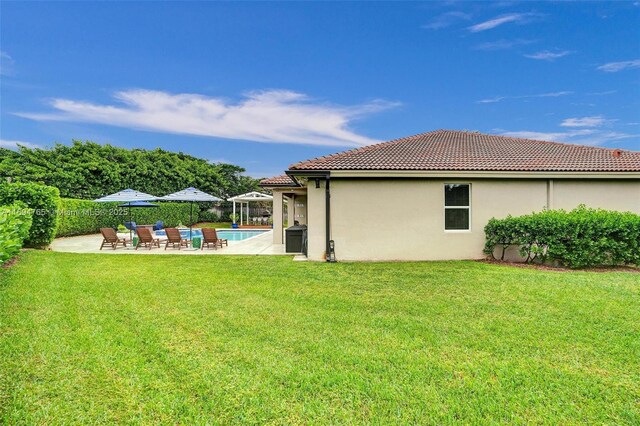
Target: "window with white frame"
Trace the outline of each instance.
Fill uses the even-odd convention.
[[[470,230],[470,184],[445,184],[444,188],[445,194],[445,230]]]

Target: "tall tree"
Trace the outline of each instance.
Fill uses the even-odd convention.
[[[176,153],[159,149],[150,150],[138,149],[129,149],[74,140],[71,146],[56,144],[52,149],[29,148],[21,146],[18,152],[0,148],[0,177],[18,182],[36,182],[58,187],[62,197],[92,199],[127,188],[131,188],[156,195],[162,195],[193,186],[224,199],[231,196],[257,189],[259,180],[243,175],[244,169],[236,165],[221,163],[215,163],[180,152]]]

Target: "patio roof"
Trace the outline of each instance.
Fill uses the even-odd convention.
[[[235,196],[227,199],[227,201],[241,202],[258,201],[273,201],[273,196],[255,191]]]

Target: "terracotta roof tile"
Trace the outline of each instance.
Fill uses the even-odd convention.
[[[295,186],[295,183],[289,176],[285,175],[282,175],[278,176],[261,180],[260,185],[261,186],[268,186],[272,185],[279,186],[283,186],[288,185]]]
[[[640,172],[640,152],[569,144],[484,134],[466,131],[438,130],[364,147],[296,163],[290,166],[290,170],[447,170],[490,171],[521,171],[600,172]]]

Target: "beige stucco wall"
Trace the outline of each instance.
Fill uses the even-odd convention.
[[[320,182],[320,188],[315,188],[313,181],[307,188],[307,236],[308,240],[307,257],[313,260],[324,260],[326,247],[325,226],[325,182]]]
[[[490,218],[526,214],[544,209],[550,199],[554,208],[572,208],[582,203],[589,206],[640,212],[640,181],[614,182],[563,182],[556,179],[551,186],[547,180],[466,179],[462,180],[449,179],[355,180],[331,179],[331,237],[335,242],[337,260],[431,260],[483,258],[484,234],[483,229]],[[444,231],[444,183],[471,183],[471,231]],[[309,259],[323,261],[325,249],[325,192],[323,183],[318,190],[313,184],[308,187],[307,209],[309,230]]]
[[[273,212],[272,216],[273,224],[273,244],[283,244],[283,195],[281,191],[273,191]]]
[[[552,208],[569,210],[574,208],[581,204],[585,204],[589,207],[613,210],[630,211],[640,214],[640,182],[636,181],[589,181],[567,180],[553,180],[553,201]]]

